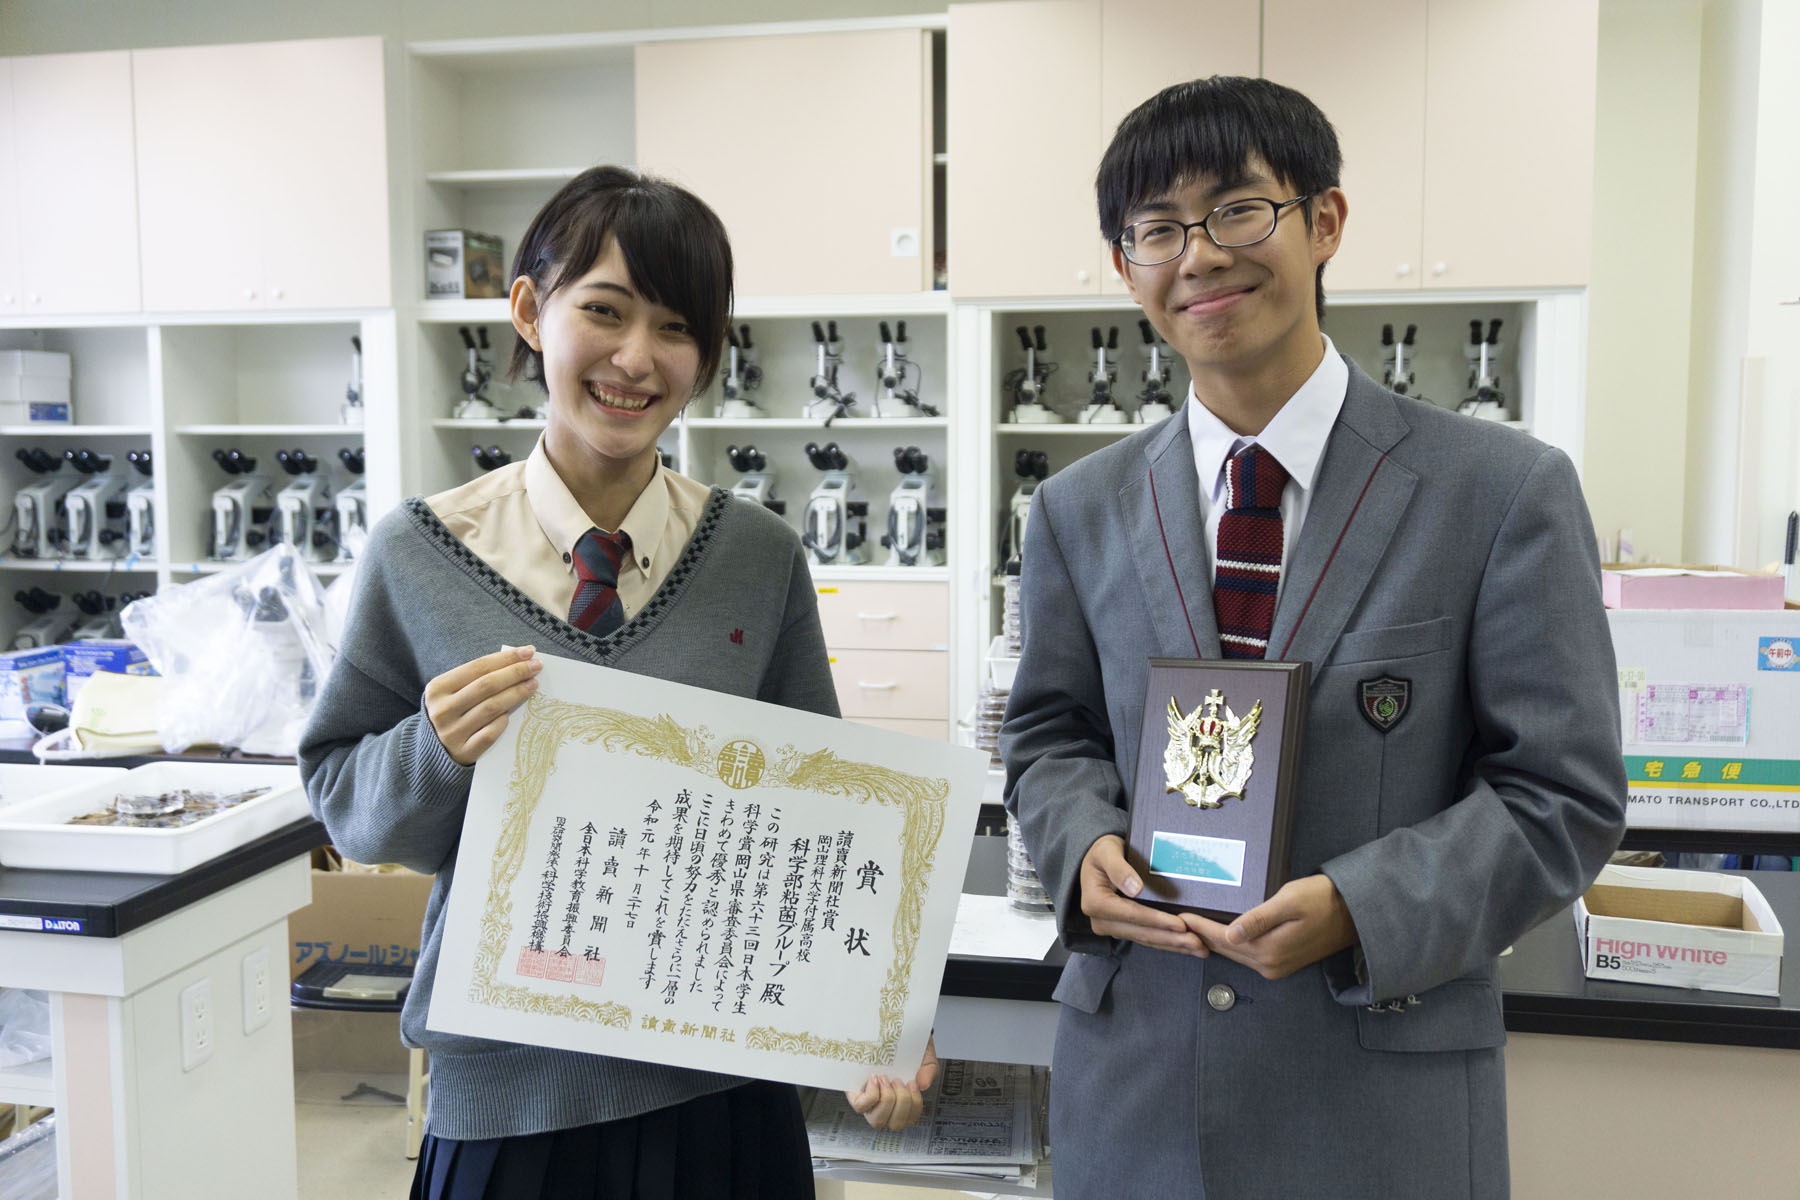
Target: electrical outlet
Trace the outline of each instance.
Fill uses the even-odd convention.
[[[191,1071],[212,1057],[215,1041],[214,1008],[209,979],[202,979],[182,991],[180,995],[182,1066],[184,1072]]]
[[[243,957],[242,966],[243,988],[243,1026],[246,1035],[253,1033],[268,1023],[272,1014],[271,1007],[272,1003],[269,955],[267,949],[259,949]]]

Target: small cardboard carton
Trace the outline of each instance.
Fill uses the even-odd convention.
[[[1574,908],[1586,976],[1591,978],[1778,997],[1783,943],[1782,929],[1766,899],[1747,878],[1711,872],[1608,866]]]
[[[1745,571],[1726,566],[1606,564],[1603,568],[1603,603],[1609,609],[1703,610],[1781,610],[1784,606],[1785,582],[1780,575]]]
[[[312,876],[312,904],[288,917],[292,978],[320,960],[356,965],[415,964],[420,950],[422,922],[434,877],[396,868],[346,870],[333,850],[315,852]]]
[[[427,300],[495,298],[507,295],[509,280],[504,278],[505,269],[501,238],[464,230],[427,231],[425,239]]]
[[[72,706],[90,678],[97,672],[145,676],[157,674],[138,645],[126,639],[90,639],[66,643],[61,648],[65,672],[65,691],[68,704]]]
[[[66,703],[64,662],[59,645],[0,653],[0,737],[37,737],[38,733],[29,723],[26,716],[28,706],[40,703],[62,705]]]

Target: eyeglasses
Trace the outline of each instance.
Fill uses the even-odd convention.
[[[1238,248],[1259,243],[1272,235],[1282,211],[1311,198],[1311,193],[1280,202],[1264,198],[1248,198],[1231,202],[1213,209],[1203,220],[1186,224],[1166,218],[1157,218],[1128,224],[1115,240],[1128,262],[1142,266],[1159,265],[1181,257],[1186,250],[1191,229],[1202,228],[1215,245],[1222,248]]]

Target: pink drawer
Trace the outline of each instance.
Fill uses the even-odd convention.
[[[830,650],[831,668],[844,717],[948,721],[948,654],[941,652],[886,650]]]
[[[948,722],[943,720],[919,720],[876,718],[853,718],[858,723],[908,735],[938,741],[948,741]]]
[[[940,651],[948,647],[948,592],[944,582],[852,582],[817,585],[820,618],[827,646],[849,649],[878,649]]]

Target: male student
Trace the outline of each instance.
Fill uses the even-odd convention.
[[[1194,387],[1175,417],[1073,464],[1038,487],[1023,556],[1023,651],[1002,734],[1008,798],[1073,954],[1055,995],[1063,1004],[1052,1072],[1052,1129],[1058,1197],[1312,1197],[1440,1200],[1508,1194],[1501,1004],[1494,971],[1501,950],[1583,891],[1622,837],[1625,794],[1614,661],[1601,603],[1595,537],[1568,457],[1522,434],[1391,394],[1338,354],[1320,330],[1323,268],[1347,233],[1336,133],[1304,95],[1264,80],[1215,77],[1167,88],[1124,119],[1097,172],[1100,224],[1136,302],[1190,369]],[[1305,659],[1312,673],[1288,885],[1228,925],[1146,906],[1122,847],[1140,737],[1165,737],[1165,713],[1144,709],[1150,657]]]

